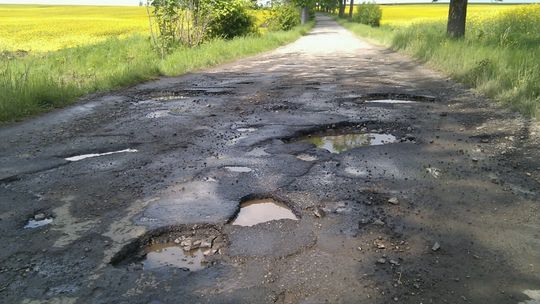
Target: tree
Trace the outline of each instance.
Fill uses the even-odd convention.
[[[339,17],[342,18],[344,17],[345,7],[345,0],[339,0]]]
[[[352,19],[354,10],[354,0],[350,0],[349,18]]]
[[[462,38],[465,34],[466,17],[467,9],[467,0],[451,0],[450,2],[448,19],[447,28],[447,36],[454,38]]]
[[[339,7],[339,5],[338,0],[321,0],[319,1],[318,2],[319,8],[320,10],[328,13],[330,12],[334,12],[337,7]]]

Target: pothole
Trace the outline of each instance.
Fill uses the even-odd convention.
[[[307,154],[300,154],[296,156],[297,159],[308,162],[316,161],[317,159],[317,157]]]
[[[172,228],[168,231],[166,230],[150,232],[126,246],[112,258],[111,263],[115,266],[126,266],[130,269],[146,270],[154,270],[174,268],[182,269],[186,271],[197,271],[205,268],[212,264],[221,253],[227,242],[218,230],[208,225],[196,225],[192,227],[180,227]]]
[[[48,225],[52,223],[53,222],[53,218],[52,217],[48,217],[43,213],[38,213],[28,220],[27,224],[22,228],[27,229],[33,229]]]
[[[233,225],[250,227],[262,223],[277,220],[287,219],[294,220],[298,220],[297,216],[292,211],[287,205],[271,198],[264,198],[262,199],[254,199],[245,201],[240,204],[240,209],[237,215],[232,222]]]
[[[174,243],[166,243],[164,244],[155,244],[151,245],[147,248],[148,252],[142,262],[143,266],[143,270],[150,270],[165,267],[171,267],[185,269],[192,271],[196,271],[205,268],[207,261],[205,260],[205,256],[202,249],[186,250]]]
[[[138,92],[137,95],[132,97],[135,101],[144,101],[163,102],[179,100],[184,100],[189,98],[205,96],[217,95],[225,95],[230,94],[230,89],[224,88],[209,88],[195,89],[190,89],[174,91],[162,91],[156,92],[151,90],[144,92]]]
[[[397,138],[391,134],[365,133],[350,133],[346,134],[321,136],[308,136],[300,140],[316,145],[315,146],[320,149],[324,149],[332,153],[338,154],[358,147],[382,145],[396,142]]]
[[[425,102],[433,102],[437,99],[433,96],[421,95],[406,94],[394,93],[369,93],[371,94],[360,95],[360,98],[364,100],[367,103],[404,103]]]
[[[355,148],[390,144],[398,142],[409,142],[416,143],[416,139],[414,135],[406,133],[415,130],[411,127],[407,127],[397,123],[391,123],[372,121],[360,123],[346,122],[342,122],[330,125],[317,126],[309,129],[298,131],[293,137],[283,139],[288,143],[308,143],[313,145],[319,149],[323,149],[336,154],[344,152]],[[299,156],[300,159],[310,159],[305,156]]]
[[[248,173],[253,171],[254,170],[248,167],[240,166],[226,166],[225,169],[231,172],[240,173]]]
[[[389,99],[379,99],[377,100],[368,100],[364,102],[368,103],[372,103],[389,104],[406,104],[417,103],[416,101],[408,100]]]
[[[252,128],[237,128],[236,130],[239,132],[245,133],[250,132],[254,132],[258,130],[259,129],[255,128],[251,127]]]
[[[64,159],[71,162],[73,162],[83,160],[88,158],[92,158],[97,157],[109,155],[123,153],[134,153],[139,151],[136,149],[123,149],[125,150],[114,151],[102,153],[97,153],[78,155],[66,158]]]

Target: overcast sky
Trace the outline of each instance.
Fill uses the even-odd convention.
[[[60,4],[83,5],[138,5],[140,0],[0,0],[0,4]],[[424,2],[428,3],[433,2],[430,0],[376,0],[376,2],[381,3],[399,3],[420,2]],[[503,3],[515,3],[532,2],[536,2],[540,1],[540,0],[504,0]],[[469,0],[469,2],[492,2],[492,0]],[[442,2],[448,2],[448,0],[439,0]],[[146,3],[146,0],[142,1]]]

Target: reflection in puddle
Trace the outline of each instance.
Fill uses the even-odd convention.
[[[244,226],[252,226],[257,224],[275,220],[288,219],[297,220],[297,218],[291,210],[284,204],[271,199],[258,199],[254,200],[251,200],[241,203],[240,208],[241,208],[237,216],[232,223],[233,225]]]
[[[87,154],[81,155],[65,158],[65,160],[73,162],[82,160],[84,159],[96,157],[108,155],[122,153],[134,153],[139,151],[135,149],[126,149],[124,150],[116,151],[103,153]]]
[[[225,167],[225,169],[231,172],[244,173],[248,173],[253,171],[252,169],[248,167],[236,166],[229,166]]]
[[[49,224],[53,222],[53,218],[46,218],[42,220],[40,220],[30,219],[26,225],[25,224],[24,229],[32,229],[41,227]]]
[[[369,103],[376,103],[393,104],[403,104],[412,103],[416,103],[415,101],[407,100],[386,99],[385,99],[380,99],[382,100],[368,100],[364,102]]]
[[[530,298],[531,299],[523,301],[517,304],[540,304],[540,290],[526,290],[522,292]]]
[[[317,160],[317,157],[307,154],[301,154],[296,156],[298,160],[299,159],[304,161],[311,162]]]
[[[367,146],[382,145],[396,142],[397,141],[396,137],[390,134],[364,133],[366,134],[349,134],[326,136],[315,136],[307,137],[302,141],[308,142],[317,146],[317,148],[324,149],[332,153],[341,153],[350,150],[354,148]]]
[[[239,132],[254,132],[258,129],[256,128],[237,128],[239,129],[235,129]]]
[[[198,249],[189,251],[185,251],[175,243],[163,243],[161,244],[154,244],[148,247],[148,252],[143,262],[143,269],[146,270],[155,269],[163,267],[171,267],[188,269],[190,271],[196,271],[205,268],[206,264],[204,260],[204,255],[201,249]]]

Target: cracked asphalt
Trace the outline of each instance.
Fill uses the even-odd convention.
[[[359,40],[328,17],[318,16],[314,30],[294,43],[271,52],[179,77],[163,78],[118,91],[89,96],[76,105],[0,129],[0,303],[540,303],[540,238],[539,193],[540,171],[538,123],[504,109],[410,58]],[[220,250],[208,258],[207,268],[193,272],[175,268],[144,270],[137,261],[147,244],[155,240],[187,236],[205,235],[220,240]],[[287,204],[300,219],[267,222],[250,227],[233,226],[229,222],[237,214],[240,202],[251,197],[273,198]],[[303,136],[362,131],[391,134],[402,140],[391,144],[359,147],[336,155],[299,139]],[[136,148],[137,152],[109,154],[72,162],[65,158],[79,155],[119,151]],[[34,229],[23,229],[30,218],[53,217],[53,223]],[[408,99],[415,103],[371,103],[381,99]],[[246,167],[252,170],[231,170],[227,167]]]

